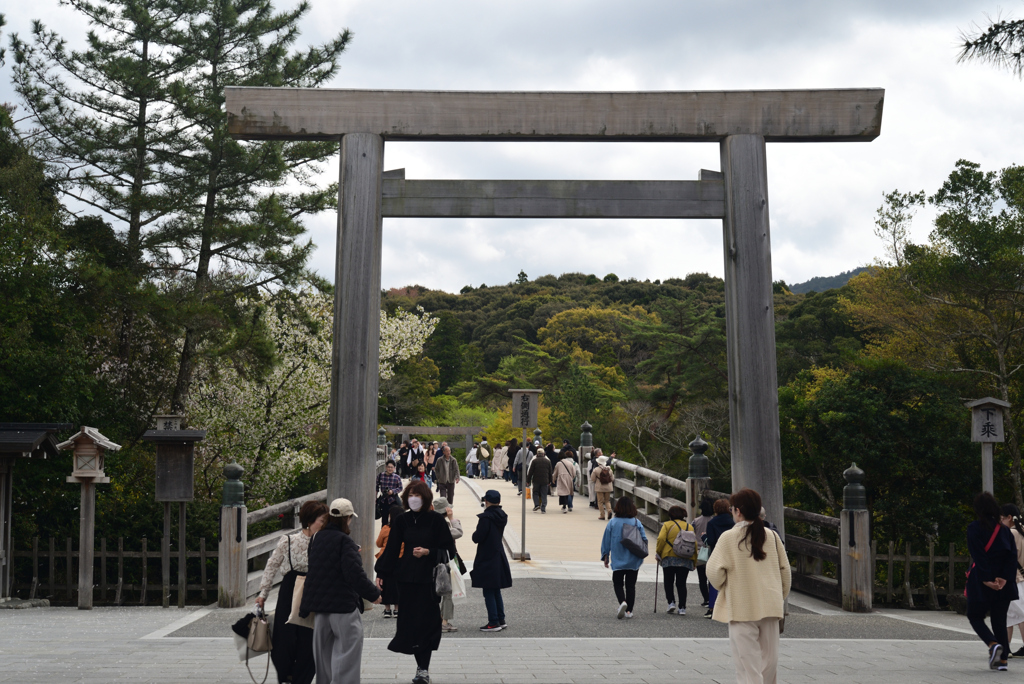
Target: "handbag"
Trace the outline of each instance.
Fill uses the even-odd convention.
[[[648,544],[642,533],[638,523],[636,524],[623,524],[622,529],[621,541],[622,545],[626,550],[642,559],[649,555]]]
[[[467,592],[465,580],[461,572],[457,563],[457,559],[452,559],[449,563],[451,574],[452,591],[451,596],[452,603],[459,603],[464,602],[467,598]]]
[[[701,547],[699,552],[697,556],[697,565],[705,565],[708,561],[710,557],[711,551],[710,547],[705,544],[701,546]]]
[[[439,557],[438,562],[433,571],[434,589],[436,595],[441,596],[452,593],[452,580],[446,552],[442,552],[444,557]]]
[[[272,636],[270,624],[262,607],[257,606],[255,612],[249,614],[239,620],[231,627],[236,636],[236,640],[240,642],[244,639],[245,656],[244,660],[247,669],[254,684],[264,684],[268,676],[270,660],[269,653],[272,649]],[[252,673],[249,664],[249,659],[252,654],[259,655],[264,653],[268,654],[265,672],[262,682],[258,682]],[[244,647],[239,643],[239,651]]]
[[[292,597],[291,609],[288,617],[286,623],[298,626],[313,629],[315,621],[315,613],[310,613],[306,618],[302,618],[299,614],[302,600],[305,578],[305,574],[296,576]]]

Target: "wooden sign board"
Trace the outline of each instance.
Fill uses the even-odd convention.
[[[1004,443],[1003,418],[1003,411],[999,406],[991,405],[986,405],[972,408],[972,442]]]
[[[509,390],[512,394],[512,428],[534,428],[538,426],[539,403],[539,395],[542,390]]]

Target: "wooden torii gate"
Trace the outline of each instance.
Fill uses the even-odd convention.
[[[783,511],[766,158],[766,142],[868,142],[880,135],[884,89],[659,92],[481,92],[260,88],[225,88],[229,133],[238,139],[339,140],[341,144],[328,488],[329,497],[347,496],[364,520],[372,520],[377,414],[382,225],[383,217],[631,218],[720,218],[723,222],[732,476],[733,490],[749,486],[761,492],[770,520],[782,522]],[[406,180],[403,172],[383,172],[384,141],[559,141],[712,142],[720,144],[721,170],[701,172],[698,181],[533,181]],[[355,526],[368,568],[372,559],[372,525]]]
[[[474,435],[481,433],[486,429],[482,426],[412,426],[384,425],[383,427],[388,433],[398,435],[404,440],[414,435],[464,435],[467,455],[472,448]]]

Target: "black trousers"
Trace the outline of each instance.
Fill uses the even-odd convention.
[[[627,604],[627,611],[632,613],[635,600],[635,587],[638,575],[638,570],[614,570],[612,576],[613,586],[616,597],[620,604],[624,602]]]
[[[994,593],[987,601],[973,598],[969,590],[967,616],[972,627],[976,633],[987,646],[993,642],[1001,644],[1003,648],[1003,658],[1007,659],[1009,652],[1009,640],[1006,624],[1007,610],[1011,601]],[[985,622],[986,612],[990,613],[991,632]]]
[[[675,603],[673,583],[679,595],[678,608],[685,608],[687,597],[686,579],[690,569],[683,567],[664,567],[664,584],[666,596],[669,603]]]
[[[696,569],[698,576],[699,587],[704,603],[708,603],[709,599],[708,585],[706,573],[706,565],[697,565]]]

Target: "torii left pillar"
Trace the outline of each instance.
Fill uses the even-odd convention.
[[[374,539],[374,496],[373,485],[376,469],[377,408],[379,381],[379,366],[367,362],[379,358],[382,229],[381,199],[384,143],[380,134],[352,133],[343,136],[341,145],[337,247],[336,262],[328,471],[328,505],[333,498],[343,497],[350,500],[358,517],[351,525],[353,539],[361,546],[364,568],[372,578]]]

